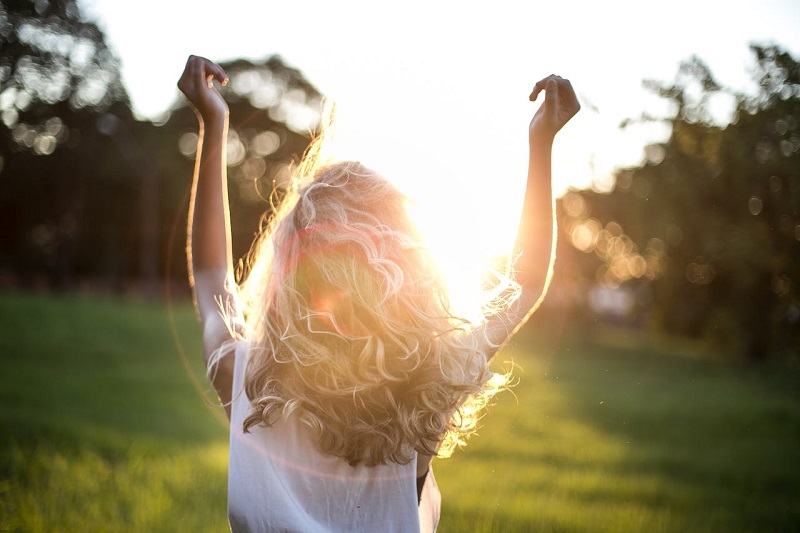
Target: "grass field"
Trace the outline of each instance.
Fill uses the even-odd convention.
[[[479,436],[450,459],[433,464],[444,499],[440,531],[800,531],[800,373],[797,369],[758,367],[680,355],[669,349],[628,342],[618,336],[602,342],[520,340],[498,358],[512,359],[522,368],[514,394],[505,393],[486,417]],[[197,328],[192,310],[184,303],[173,308],[89,297],[45,297],[4,294],[0,300],[0,530],[27,531],[226,531],[227,430],[218,413],[206,406],[191,377],[202,379]],[[194,357],[189,370],[181,363],[180,350]]]

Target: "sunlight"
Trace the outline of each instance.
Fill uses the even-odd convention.
[[[426,109],[389,109],[382,113],[379,122],[392,125],[375,135],[375,117],[350,113],[350,108],[338,105],[334,132],[330,138],[329,149],[333,158],[358,160],[380,173],[402,190],[410,199],[409,211],[422,233],[446,279],[453,311],[459,316],[474,321],[481,318],[481,305],[487,303],[480,284],[495,261],[511,251],[521,211],[525,182],[525,165],[528,157],[523,124],[519,146],[509,148],[507,139],[482,137],[478,135],[444,136],[440,133],[454,126],[441,124],[443,113],[435,114]],[[502,153],[516,154],[515,161],[506,158],[501,161],[489,156]],[[423,120],[429,122],[424,130],[419,127]]]
[[[463,228],[454,227],[448,224],[442,224],[439,216],[429,210],[424,210],[412,205],[409,209],[410,214],[420,229],[444,277],[449,291],[450,301],[454,314],[474,322],[480,321],[483,296],[481,289],[481,279],[491,267],[491,262],[494,257],[489,248],[481,245],[481,237]]]

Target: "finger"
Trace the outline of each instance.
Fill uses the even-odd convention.
[[[535,101],[541,91],[545,90],[548,80],[553,79],[559,80],[562,78],[554,74],[551,74],[536,83],[531,94],[530,93],[529,100],[531,101]]]
[[[225,71],[217,64],[201,56],[190,56],[187,65],[187,70],[190,70],[198,82],[202,80],[202,82],[210,87],[212,79],[216,79],[221,85],[226,85],[229,78]]]
[[[535,101],[537,98],[539,94],[543,89],[544,88],[541,81],[535,85],[530,95],[529,96],[529,101]]]
[[[217,80],[223,86],[227,85],[229,78],[225,71],[218,64],[209,62],[207,66],[207,73]]]
[[[531,94],[530,93],[529,100],[531,101],[535,101],[541,91],[545,89],[546,83],[549,77],[541,80],[536,83]]]
[[[559,78],[558,83],[559,106],[571,117],[578,113],[581,107],[577,96],[569,80],[565,79]]]
[[[544,104],[548,112],[554,113],[557,111],[559,100],[559,84],[554,77],[547,78],[545,89],[545,102]]]
[[[577,111],[580,110],[580,104],[577,95],[574,90],[569,80],[565,78],[563,89],[561,92],[562,96],[567,103]]]

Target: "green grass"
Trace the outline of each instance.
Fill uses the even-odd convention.
[[[198,331],[192,309],[184,304],[173,310],[161,306],[128,303],[94,298],[51,298],[5,295],[0,298],[0,356],[4,370],[0,378],[0,529],[27,531],[220,531],[226,529],[227,428],[202,399],[205,385],[195,388],[191,376],[203,380]],[[190,370],[184,367],[178,354],[181,347],[194,358]],[[176,326],[177,345],[170,328],[173,320]]]
[[[582,343],[566,337],[547,343],[524,337],[498,357],[512,359],[521,367],[513,394],[503,394],[484,420],[480,434],[450,460],[437,460],[434,466],[443,497],[442,531],[800,531],[800,374],[797,369],[761,367],[677,354],[675,350],[615,338]],[[201,378],[198,331],[192,310],[184,303],[174,308],[87,297],[61,298],[0,294],[0,485],[0,530],[25,531],[219,531],[227,529],[226,512],[227,431],[215,412],[207,407],[192,378]],[[193,359],[188,370],[180,360],[181,349]]]
[[[800,398],[797,373],[680,357],[650,349],[587,345],[563,345],[561,349],[540,348],[538,357],[528,355],[530,347],[521,345],[509,352],[526,370],[514,391],[519,402],[501,400],[485,419],[481,436],[473,441],[462,456],[450,462],[440,462],[442,492],[452,495],[469,486],[464,497],[449,498],[443,521],[468,528],[471,523],[485,524],[484,530],[509,531],[800,531]]]

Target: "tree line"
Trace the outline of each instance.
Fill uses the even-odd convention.
[[[701,58],[691,58],[682,64],[673,83],[645,82],[646,87],[671,103],[672,115],[663,117],[644,116],[636,120],[665,122],[672,133],[665,142],[647,146],[644,164],[617,171],[612,192],[571,191],[558,202],[562,242],[555,284],[579,310],[588,308],[665,333],[709,340],[718,348],[759,360],[775,354],[792,357],[800,356],[800,62],[776,45],[752,45],[753,77],[758,90],[755,94],[741,94],[721,86]],[[732,121],[722,126],[714,118],[710,102],[721,94],[734,101]]]
[[[23,285],[43,285],[58,291],[91,281],[113,291],[165,279],[185,279],[185,216],[197,137],[197,118],[179,98],[161,121],[139,121],[133,116],[125,88],[121,85],[120,64],[108,48],[102,31],[93,23],[84,19],[75,0],[40,2],[4,0],[0,4],[0,244],[0,272]],[[304,152],[319,121],[322,94],[297,71],[275,56],[257,62],[238,60],[223,64],[231,78],[224,90],[231,112],[228,157],[234,253],[239,257],[245,255],[270,198],[286,183],[290,166]]]

